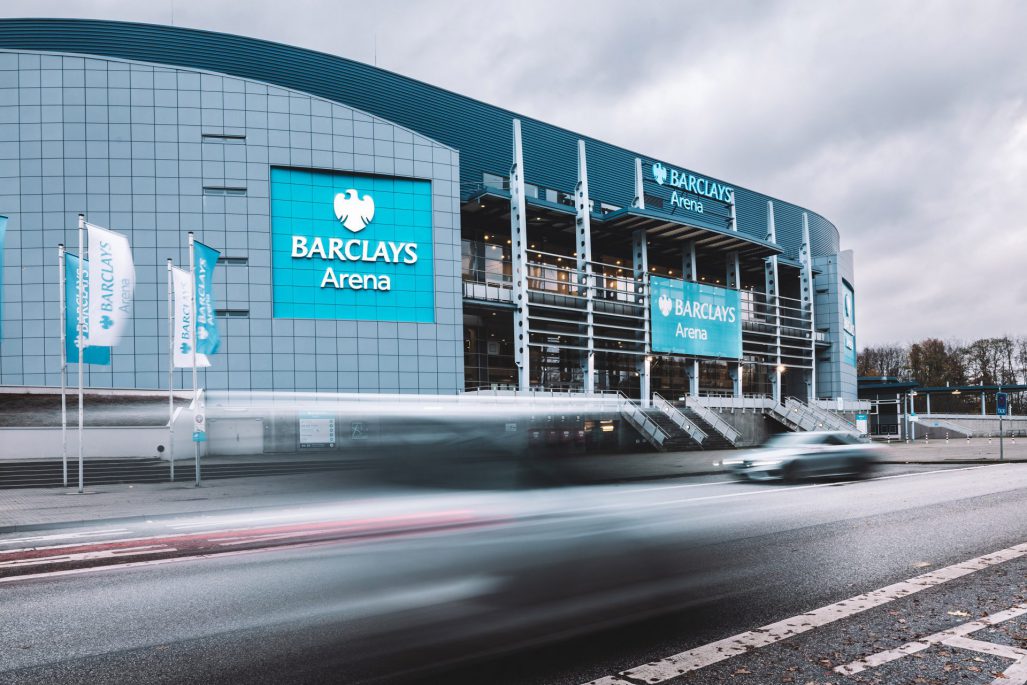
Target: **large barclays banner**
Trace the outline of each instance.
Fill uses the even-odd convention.
[[[278,318],[340,319],[406,322],[435,322],[435,297],[431,183],[425,180],[275,167],[271,169],[271,206],[273,317]]]
[[[721,358],[740,359],[742,355],[741,299],[739,291],[695,282],[652,276],[650,280],[651,302],[651,347],[654,352]]]

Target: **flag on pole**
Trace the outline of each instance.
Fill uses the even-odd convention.
[[[174,366],[178,368],[191,368],[193,361],[192,347],[195,343],[194,337],[195,323],[193,312],[191,279],[188,271],[177,267],[172,267],[174,295],[174,313],[172,334],[173,338],[174,360]],[[197,367],[207,367],[211,365],[205,354],[196,353],[196,359]]]
[[[194,249],[194,272],[196,300],[196,331],[197,337],[196,350],[198,354],[211,355],[217,353],[220,343],[220,338],[217,327],[215,305],[213,295],[213,274],[220,252],[209,247],[197,241],[193,241]]]
[[[67,363],[78,363],[78,256],[65,252],[65,310],[64,314],[65,336],[65,351]],[[86,259],[83,270],[84,289],[83,313],[85,336],[83,343],[84,364],[110,365],[110,347],[91,345],[88,331],[89,313],[89,278],[88,261]]]
[[[3,249],[8,217],[0,215],[0,340],[2,340],[3,310]]]
[[[88,243],[89,281],[93,286],[89,289],[89,310],[95,315],[87,319],[89,340],[93,345],[112,346],[118,343],[131,320],[135,282],[135,271],[130,246],[127,237],[104,228],[87,223]]]

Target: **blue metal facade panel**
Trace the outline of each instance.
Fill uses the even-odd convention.
[[[0,49],[18,49],[105,56],[212,71],[265,82],[323,97],[395,122],[460,151],[461,192],[467,198],[481,183],[483,171],[504,175],[509,171],[511,155],[510,132],[514,113],[412,79],[339,57],[246,37],[173,27],[92,20],[40,19],[0,19]],[[633,194],[634,152],[526,117],[522,118],[526,181],[549,189],[570,192],[576,181],[576,142],[584,137],[588,144],[590,189],[595,200],[627,207]],[[766,196],[736,187],[739,231],[763,239],[766,229]],[[801,232],[801,208],[775,199],[778,240],[789,256],[797,259]],[[810,212],[814,255],[834,254],[838,249],[838,231],[825,219]],[[660,160],[669,165],[688,170],[672,162]]]

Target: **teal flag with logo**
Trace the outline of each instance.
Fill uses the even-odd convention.
[[[7,224],[8,220],[7,216],[0,216],[0,340],[2,340],[3,316],[3,250]]]
[[[213,295],[213,274],[220,252],[194,240],[194,274],[196,301],[196,350],[198,354],[211,355],[217,353],[220,345],[220,338],[217,327],[216,316],[216,308]]]
[[[67,363],[78,363],[78,292],[78,276],[79,258],[72,254],[65,252],[65,311],[64,315],[65,331],[65,350]],[[111,365],[110,347],[90,346],[87,337],[84,341],[83,357],[86,364]],[[83,265],[84,294],[83,307],[83,317],[88,323],[89,307],[89,301],[88,260],[84,260]],[[88,326],[83,328],[88,332]]]

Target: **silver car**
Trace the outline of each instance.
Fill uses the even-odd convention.
[[[763,480],[778,479],[793,482],[807,478],[829,476],[853,476],[862,477],[869,474],[877,461],[880,447],[843,432],[798,432],[780,434],[771,438],[760,448],[722,462],[739,479]]]

